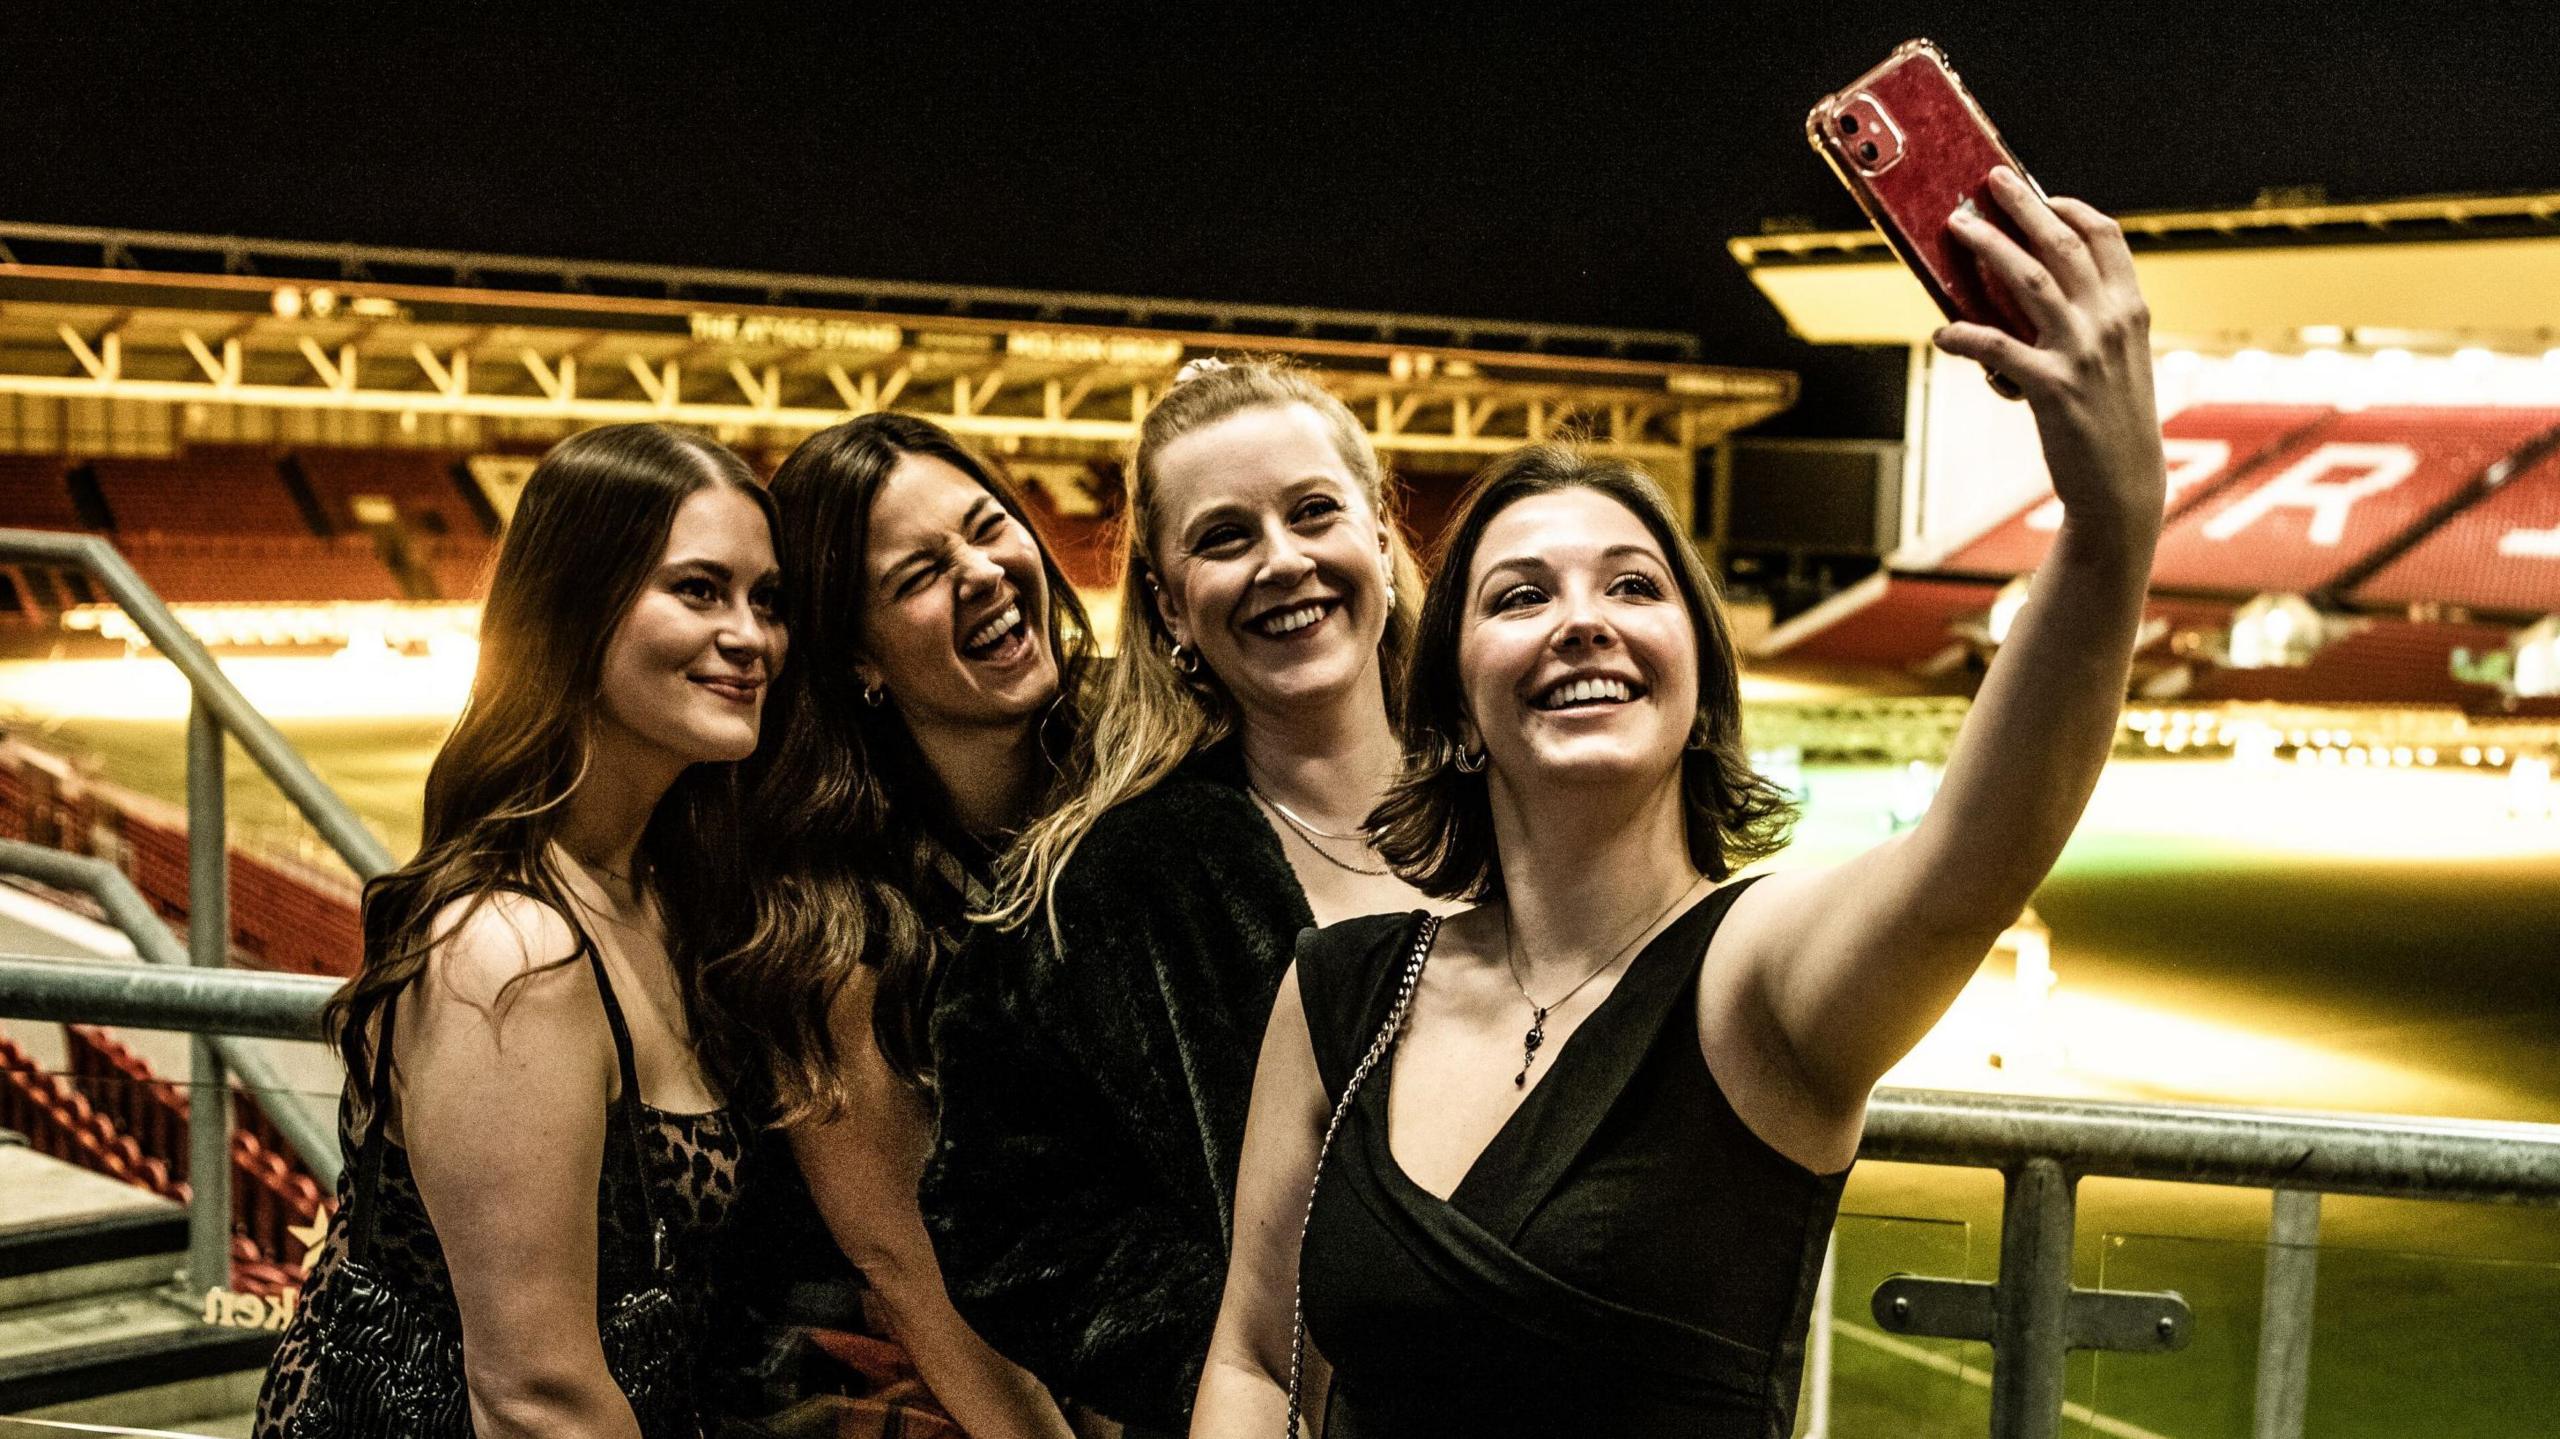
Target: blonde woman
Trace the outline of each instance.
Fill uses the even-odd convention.
[[[922,1187],[925,1212],[954,1302],[980,1334],[1065,1396],[1140,1431],[1183,1428],[1217,1311],[1256,1043],[1299,932],[1311,925],[1428,902],[1386,867],[1359,829],[1402,762],[1388,697],[1410,646],[1420,577],[1396,529],[1386,473],[1355,418],[1309,377],[1265,364],[1193,366],[1144,421],[1132,464],[1123,540],[1123,634],[1087,757],[1060,806],[1026,832],[1003,865],[1000,910],[1026,937],[1014,963],[959,966],[946,977],[930,1035],[942,1102],[936,1148]]]

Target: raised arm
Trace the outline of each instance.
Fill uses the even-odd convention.
[[[1950,324],[1936,337],[1940,348],[1998,371],[2018,386],[2033,412],[2065,522],[1960,731],[1936,800],[1917,828],[1833,869],[1776,874],[1738,901],[1729,924],[1737,982],[1706,988],[1706,1024],[1723,1017],[1761,1035],[1768,1060],[1794,1074],[1813,1109],[1853,1137],[1866,1092],[1942,1015],[2000,931],[2011,923],[2054,863],[2079,819],[2112,745],[2165,497],[2145,308],[2122,232],[2108,217],[2073,199],[2045,203],[2004,168],[1994,188],[2033,246],[2024,249],[1986,221],[1961,213],[1955,224],[1991,278],[2013,295],[2040,330],[2033,346],[1979,324]]]
[[[1237,1185],[1234,1245],[1223,1297],[1195,1407],[1192,1431],[1195,1436],[1264,1436],[1283,1427],[1300,1252],[1309,1188],[1328,1111],[1294,966],[1283,979],[1261,1049]],[[1322,1367],[1310,1350],[1303,1420],[1321,1412]]]
[[[587,963],[554,963],[572,952],[570,930],[553,910],[517,896],[497,896],[449,931],[398,1008],[399,1119],[421,1198],[433,1219],[460,1313],[466,1377],[475,1432],[491,1439],[640,1439],[636,1417],[606,1366],[597,1325],[597,1204],[608,1098],[617,1066],[600,998]]]
[[[1072,1433],[1056,1403],[1029,1373],[1002,1357],[963,1320],[951,1302],[920,1213],[916,1191],[933,1141],[924,1100],[894,1075],[871,1037],[872,987],[867,975],[849,987],[831,1020],[852,1100],[842,1118],[796,1126],[789,1136],[813,1200],[835,1240],[883,1299],[896,1336],[937,1398],[972,1439],[1065,1439]]]

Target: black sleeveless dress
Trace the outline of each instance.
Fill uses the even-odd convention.
[[[714,1242],[736,1196],[741,1134],[726,1107],[694,1113],[658,1109],[641,1101],[634,1052],[620,1005],[598,956],[587,958],[614,1042],[622,1092],[609,1101],[597,1198],[597,1290],[601,1323],[617,1299],[660,1280],[650,1215],[664,1226],[674,1286],[698,1331]],[[314,1375],[315,1316],[350,1256],[352,1224],[361,1205],[372,1205],[374,1224],[369,1253],[361,1257],[410,1303],[443,1316],[447,1328],[459,1332],[459,1319],[444,1253],[415,1180],[407,1150],[370,1122],[359,1124],[351,1091],[341,1100],[338,1129],[344,1162],[327,1231],[260,1392],[253,1439],[275,1439],[308,1426],[295,1423]],[[364,1145],[380,1145],[379,1171],[372,1192],[358,1195]],[[385,1007],[382,1033],[389,1035],[392,1009]],[[388,1070],[377,1069],[377,1094]]]
[[[1762,1143],[1734,1112],[1702,1057],[1696,1024],[1698,972],[1710,940],[1744,881],[1711,892],[1648,944],[1595,1011],[1544,1062],[1553,1065],[1444,1202],[1412,1183],[1388,1151],[1386,1117],[1393,1053],[1363,1082],[1327,1161],[1301,1262],[1308,1343],[1335,1366],[1324,1432],[1332,1439],[1439,1434],[1597,1434],[1715,1439],[1784,1439],[1791,1431],[1815,1282],[1847,1172],[1817,1176]],[[1360,919],[1308,934],[1298,952],[1299,983],[1323,1083],[1334,1102],[1388,1013],[1423,917],[1418,914]]]

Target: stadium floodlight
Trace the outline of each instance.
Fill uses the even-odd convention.
[[[2226,661],[2231,668],[2246,669],[2306,666],[2326,638],[2326,625],[2318,611],[2303,597],[2296,594],[2262,594],[2249,601],[2234,615]]]
[[[2019,576],[2006,583],[1995,598],[1990,608],[1986,628],[1989,640],[1995,646],[2004,644],[2017,617],[2026,605],[2030,591],[2029,576]]]
[[[2518,697],[2533,698],[2560,696],[2560,615],[2548,615],[2518,633],[2512,642],[2514,692]]]

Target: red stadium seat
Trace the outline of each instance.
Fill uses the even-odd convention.
[[[275,453],[252,450],[199,449],[179,458],[161,460],[98,459],[92,467],[119,536],[155,534],[202,535],[314,536],[307,517],[285,482]]]
[[[2477,711],[2498,709],[2501,698],[2493,688],[2458,681],[2452,674],[2452,652],[2459,647],[2477,654],[2502,650],[2509,634],[2502,626],[2417,622],[2399,619],[2343,620],[2349,630],[2317,651],[2306,666],[2257,669],[2200,668],[2181,701],[2260,701],[2317,704],[2349,703],[2450,705]]]
[[[2163,536],[2153,574],[2154,586],[2233,594],[2317,591],[2352,575],[2356,567],[2454,504],[2496,464],[2560,423],[2560,411],[2480,407],[2401,407],[2345,414],[2180,516]]]
[[[37,456],[0,455],[0,527],[66,530],[88,529],[79,513],[67,485],[65,463],[60,459]]]
[[[2554,450],[2511,476],[2483,498],[2459,512],[2355,590],[2355,598],[2365,602],[2454,604],[2471,610],[2527,616],[2560,611],[2560,450]]]
[[[383,564],[371,536],[353,535],[330,539],[302,536],[253,537],[228,533],[223,535],[119,537],[118,546],[163,599],[175,603],[325,603],[335,601],[390,601],[405,597],[397,580]]]
[[[2325,406],[2209,404],[2191,407],[2170,417],[2161,427],[2169,465],[2169,515],[2180,515],[2260,464],[2294,450],[2314,426],[2333,415]],[[2009,576],[2029,572],[2040,564],[2061,519],[2061,505],[2048,493],[1948,556],[1934,568],[1943,573]]]
[[[1982,582],[1896,575],[1876,575],[1772,631],[1759,648],[1763,655],[1830,664],[1928,668],[1966,641],[1954,631],[1960,621],[1986,615],[2000,587]]]
[[[311,449],[297,452],[294,458],[331,525],[339,533],[354,533],[365,527],[355,513],[355,499],[369,495],[390,501],[403,528],[418,536],[482,540],[491,533],[480,511],[469,502],[456,475],[457,458],[450,454],[420,451]]]

